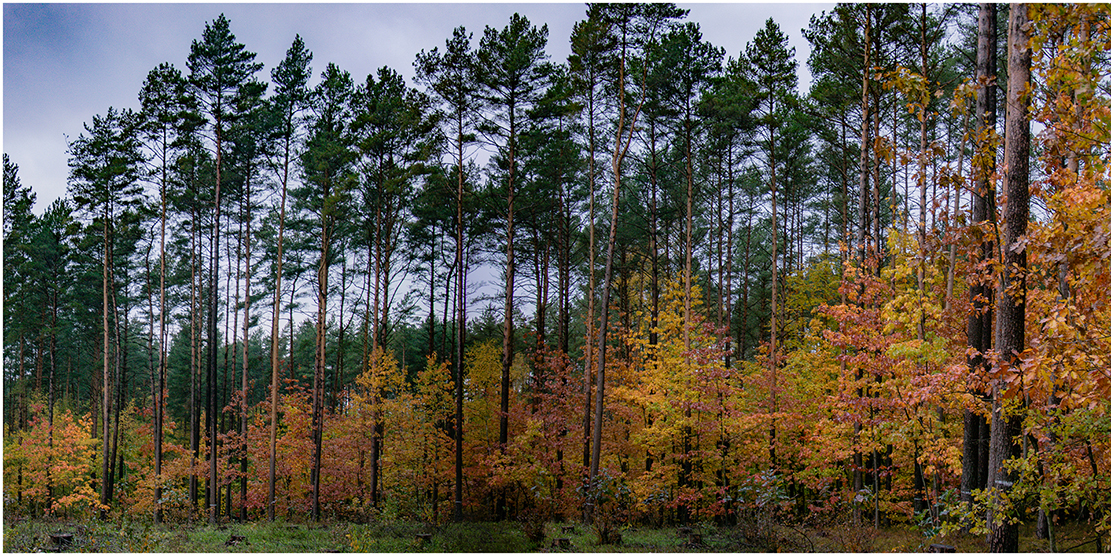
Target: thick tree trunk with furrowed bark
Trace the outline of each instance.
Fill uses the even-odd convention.
[[[1018,365],[1024,346],[1025,318],[1025,283],[1026,251],[1018,242],[1026,232],[1029,215],[1029,172],[1030,138],[1028,87],[1030,83],[1031,56],[1028,5],[1014,3],[1010,8],[1008,36],[1008,78],[1004,162],[1004,183],[1006,199],[1003,211],[1004,229],[1002,244],[1003,268],[1000,273],[998,308],[997,347],[1003,377],[1011,372],[1006,368]],[[1022,428],[1021,415],[1007,414],[1003,406],[1015,387],[1006,382],[996,382],[993,386],[992,414],[989,456],[989,487],[993,492],[992,499],[998,503],[1018,479],[1018,475],[1005,467],[1007,460],[1022,455],[1019,444]],[[989,515],[989,550],[996,552],[1016,552],[1018,544],[1018,525],[1008,520],[1014,509],[1003,508]]]

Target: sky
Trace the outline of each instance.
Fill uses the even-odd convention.
[[[67,141],[75,140],[95,115],[106,113],[109,107],[139,109],[138,93],[148,72],[162,62],[170,62],[184,73],[191,43],[201,37],[205,25],[224,12],[237,39],[265,65],[258,78],[268,81],[270,70],[281,61],[297,33],[313,53],[313,69],[317,77],[329,61],[350,72],[358,84],[383,65],[400,72],[412,84],[412,63],[419,51],[442,46],[455,27],[463,24],[474,36],[475,47],[484,27],[503,28],[517,11],[536,25],[549,25],[548,53],[553,61],[566,61],[573,24],[586,16],[584,3],[414,3],[330,4],[307,3],[171,4],[45,4],[5,3],[3,7],[3,150],[19,167],[20,181],[38,194],[34,212],[40,215],[53,200],[65,195],[68,172]],[[774,18],[795,49],[802,93],[809,87],[806,63],[810,47],[801,32],[813,14],[832,9],[832,4],[758,3],[679,3],[690,11],[687,20],[699,23],[705,39],[735,57],[769,18]]]

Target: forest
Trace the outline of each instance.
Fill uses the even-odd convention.
[[[277,67],[263,68],[220,14],[189,47],[187,68],[157,65],[137,92],[141,110],[106,108],[70,140],[68,194],[36,213],[34,184],[20,183],[17,161],[3,157],[3,483],[5,515],[92,520],[126,517],[157,522],[298,520],[451,522],[516,521],[526,528],[566,519],[589,523],[605,545],[631,523],[743,525],[755,536],[783,523],[845,523],[979,534],[991,551],[1016,552],[1020,526],[1055,545],[1059,528],[1082,523],[1100,552],[1111,525],[1111,210],[1111,13],[1097,4],[842,4],[809,20],[810,58],[802,61],[772,18],[739,53],[714,47],[674,4],[589,4],[574,28],[567,60],[551,59],[547,26],[518,15],[480,30],[463,29],[413,55],[414,83],[389,66],[364,77],[317,59],[298,35]],[[804,62],[814,79],[800,92],[797,71]]]

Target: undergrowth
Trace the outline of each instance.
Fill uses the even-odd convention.
[[[846,523],[799,526],[774,525],[756,537],[742,525],[693,524],[688,528],[625,525],[620,528],[621,543],[600,544],[595,528],[578,522],[547,522],[540,541],[531,541],[518,521],[434,524],[386,520],[360,524],[344,522],[297,523],[280,520],[273,522],[228,523],[215,527],[205,524],[178,523],[158,525],[138,520],[83,521],[10,519],[4,523],[3,548],[4,552],[40,552],[52,548],[51,533],[70,533],[73,542],[64,552],[204,552],[313,553],[332,552],[421,553],[620,552],[736,552],[922,552],[931,544],[953,545],[958,552],[980,552],[986,549],[983,537],[959,534],[926,538],[918,531],[904,526],[877,529],[867,526],[854,527]],[[1087,523],[1070,523],[1060,527],[1058,540],[1061,551],[1091,551],[1093,532]],[[1031,526],[1025,526],[1020,537],[1020,551],[1040,552],[1049,550],[1045,541],[1035,540]]]

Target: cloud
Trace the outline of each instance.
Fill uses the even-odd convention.
[[[412,62],[419,50],[441,47],[457,25],[465,25],[477,43],[484,26],[503,27],[516,10],[535,24],[549,25],[549,54],[556,63],[566,59],[572,25],[586,14],[584,3],[311,4],[128,4],[4,4],[4,93],[3,148],[20,167],[21,180],[39,193],[36,211],[40,213],[54,198],[64,195],[67,175],[65,135],[74,140],[94,115],[105,113],[109,107],[138,109],[137,94],[148,72],[160,63],[169,61],[185,74],[190,44],[201,37],[205,24],[223,13],[230,19],[233,34],[266,65],[258,78],[268,81],[270,71],[282,58],[297,33],[314,53],[313,65],[315,77],[331,61],[350,72],[358,83],[382,66],[389,66],[411,80],[413,76]],[[705,38],[734,57],[769,17],[775,17],[795,47],[801,73],[806,73],[805,56],[810,52],[800,32],[812,14],[830,6],[807,4],[682,4],[691,11],[688,20],[700,23]],[[805,90],[809,78],[805,74],[799,84]]]

